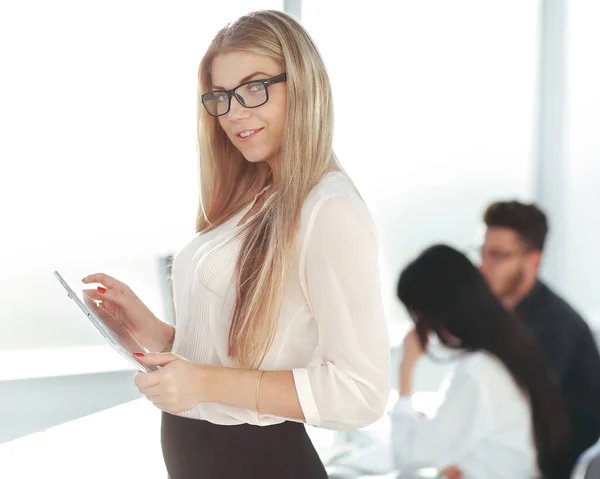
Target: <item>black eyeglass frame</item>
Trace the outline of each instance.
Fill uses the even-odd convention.
[[[243,83],[230,90],[214,90],[201,95],[202,103],[209,115],[215,117],[223,116],[229,112],[231,107],[231,100],[234,96],[238,102],[245,108],[256,108],[261,106],[268,102],[269,98],[269,92],[268,87],[270,86],[287,80],[287,73],[283,73],[272,78],[261,80],[251,80]],[[251,106],[245,105],[243,101],[236,93],[237,90],[242,87],[252,83],[262,83],[265,87],[265,91],[266,97],[265,101],[257,105]],[[227,109],[225,112],[218,114],[212,114],[206,104],[204,99],[209,95],[213,95],[217,93],[225,93],[228,97],[228,104]]]

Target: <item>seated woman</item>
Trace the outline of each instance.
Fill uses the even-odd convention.
[[[415,328],[405,339],[400,369],[400,398],[392,411],[392,442],[394,458],[398,467],[403,470],[429,466],[443,469],[452,466],[461,470],[463,479],[522,479],[543,477],[547,479],[568,478],[571,465],[568,461],[570,442],[570,424],[561,397],[541,354],[536,348],[528,330],[500,304],[475,266],[461,253],[447,246],[439,245],[426,250],[402,272],[396,293],[414,320]],[[443,402],[434,417],[429,419],[418,414],[411,405],[412,377],[415,366],[433,334],[446,346],[451,348],[456,366]]]

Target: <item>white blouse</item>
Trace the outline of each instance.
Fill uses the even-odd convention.
[[[428,419],[416,413],[412,406],[410,398],[401,397],[392,411],[392,446],[396,465],[402,470],[411,470],[426,467],[444,468],[454,464],[462,470],[464,479],[527,479],[539,477],[536,452],[533,440],[532,417],[528,399],[518,387],[509,372],[498,359],[484,352],[461,354],[444,399],[434,418]]]
[[[286,286],[278,327],[274,341],[261,366],[265,370],[292,370],[299,401],[308,424],[331,429],[359,428],[375,421],[383,415],[390,388],[390,353],[380,289],[377,238],[369,212],[348,178],[340,172],[328,173],[308,196],[303,206],[294,261]],[[197,235],[174,259],[173,278],[176,313],[176,332],[172,351],[195,363],[233,367],[237,365],[228,355],[228,330],[235,302],[235,268],[242,241],[238,224],[253,205],[249,205],[230,220],[209,232]],[[275,424],[288,419],[215,403],[202,403],[179,415],[227,425],[245,423],[259,425]]]

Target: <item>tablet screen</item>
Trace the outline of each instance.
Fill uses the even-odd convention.
[[[125,326],[122,322],[113,317],[102,305],[102,303],[90,298],[81,288],[73,287],[55,270],[54,275],[65,289],[69,296],[92,323],[110,345],[138,368],[143,371],[149,372],[158,369],[154,366],[148,366],[139,362],[133,353],[138,352],[148,352],[135,338]]]

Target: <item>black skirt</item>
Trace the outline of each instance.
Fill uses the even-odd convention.
[[[256,426],[247,424],[228,426],[218,425],[205,421],[180,417],[162,412],[161,440],[163,455],[170,479],[327,479],[327,473],[307,434],[303,424],[291,422],[268,426]]]

